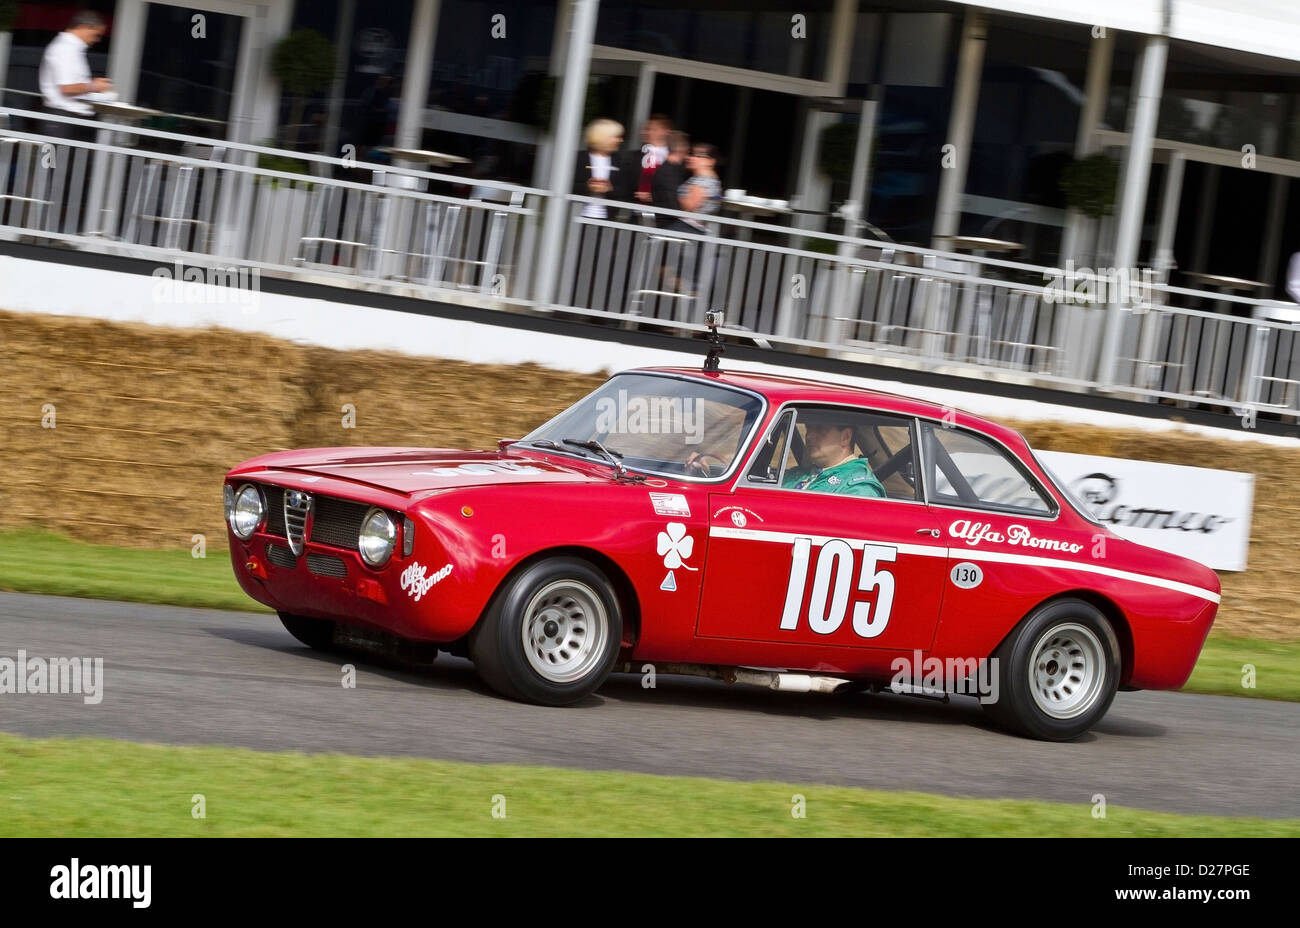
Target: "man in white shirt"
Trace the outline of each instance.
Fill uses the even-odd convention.
[[[109,91],[113,83],[105,78],[92,78],[87,55],[89,48],[101,40],[106,30],[103,18],[93,11],[84,11],[75,15],[67,29],[56,36],[46,48],[39,69],[39,83],[45,110],[53,114],[88,119],[95,119],[95,110],[82,98],[87,94]],[[63,138],[86,137],[88,133],[83,128],[49,120],[45,125],[47,134]]]

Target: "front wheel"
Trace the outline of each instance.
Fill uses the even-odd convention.
[[[1099,610],[1082,600],[1066,599],[1045,604],[1024,619],[995,653],[1000,691],[996,701],[984,705],[991,718],[1002,727],[1041,740],[1068,741],[1084,733],[1105,715],[1117,691],[1120,669],[1118,641],[1110,624]]]
[[[610,673],[621,646],[622,622],[617,596],[606,577],[591,564],[575,558],[553,558],[529,566],[508,582],[470,635],[469,650],[477,672],[489,686],[504,696],[554,707],[576,703],[596,690]]]

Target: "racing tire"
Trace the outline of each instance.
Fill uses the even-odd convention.
[[[1059,742],[1073,740],[1086,732],[1106,714],[1117,691],[1120,673],[1120,650],[1116,636],[1107,618],[1093,605],[1078,599],[1060,599],[1042,605],[1022,620],[993,655],[997,660],[998,698],[982,706],[993,722],[1004,729],[1036,739]]]
[[[557,557],[532,564],[507,581],[469,636],[469,653],[478,674],[495,692],[513,699],[549,706],[573,705],[594,692],[608,678],[620,651],[623,625],[618,598],[607,578],[590,563],[573,557]]]
[[[285,629],[298,641],[314,649],[324,651],[331,650],[334,638],[335,622],[279,612],[278,614]]]

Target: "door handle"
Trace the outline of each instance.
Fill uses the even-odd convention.
[[[923,528],[916,531],[916,535],[929,535],[934,538],[940,538],[940,532],[938,529],[928,528]]]

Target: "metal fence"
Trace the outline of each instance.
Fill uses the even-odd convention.
[[[731,334],[766,344],[976,377],[992,377],[1181,405],[1300,418],[1300,354],[1293,305],[1151,284],[1098,299],[1113,282],[1092,274],[1083,291],[1053,288],[1059,269],[740,219],[688,214],[573,195],[554,203],[547,191],[388,165],[295,153],[137,128],[58,120],[97,139],[80,141],[41,135],[43,114],[9,111],[8,126],[0,110],[0,237],[63,241],[82,249],[200,265],[238,265],[285,276],[443,299],[454,293],[485,307],[563,312],[607,325],[646,326],[687,333],[700,330],[704,309],[723,309]],[[559,293],[544,305],[534,297],[534,271],[544,262],[559,262]],[[564,211],[563,242],[552,248],[540,242],[542,213],[553,207]],[[1109,363],[1098,356],[1108,325],[1118,332],[1119,356]]]

